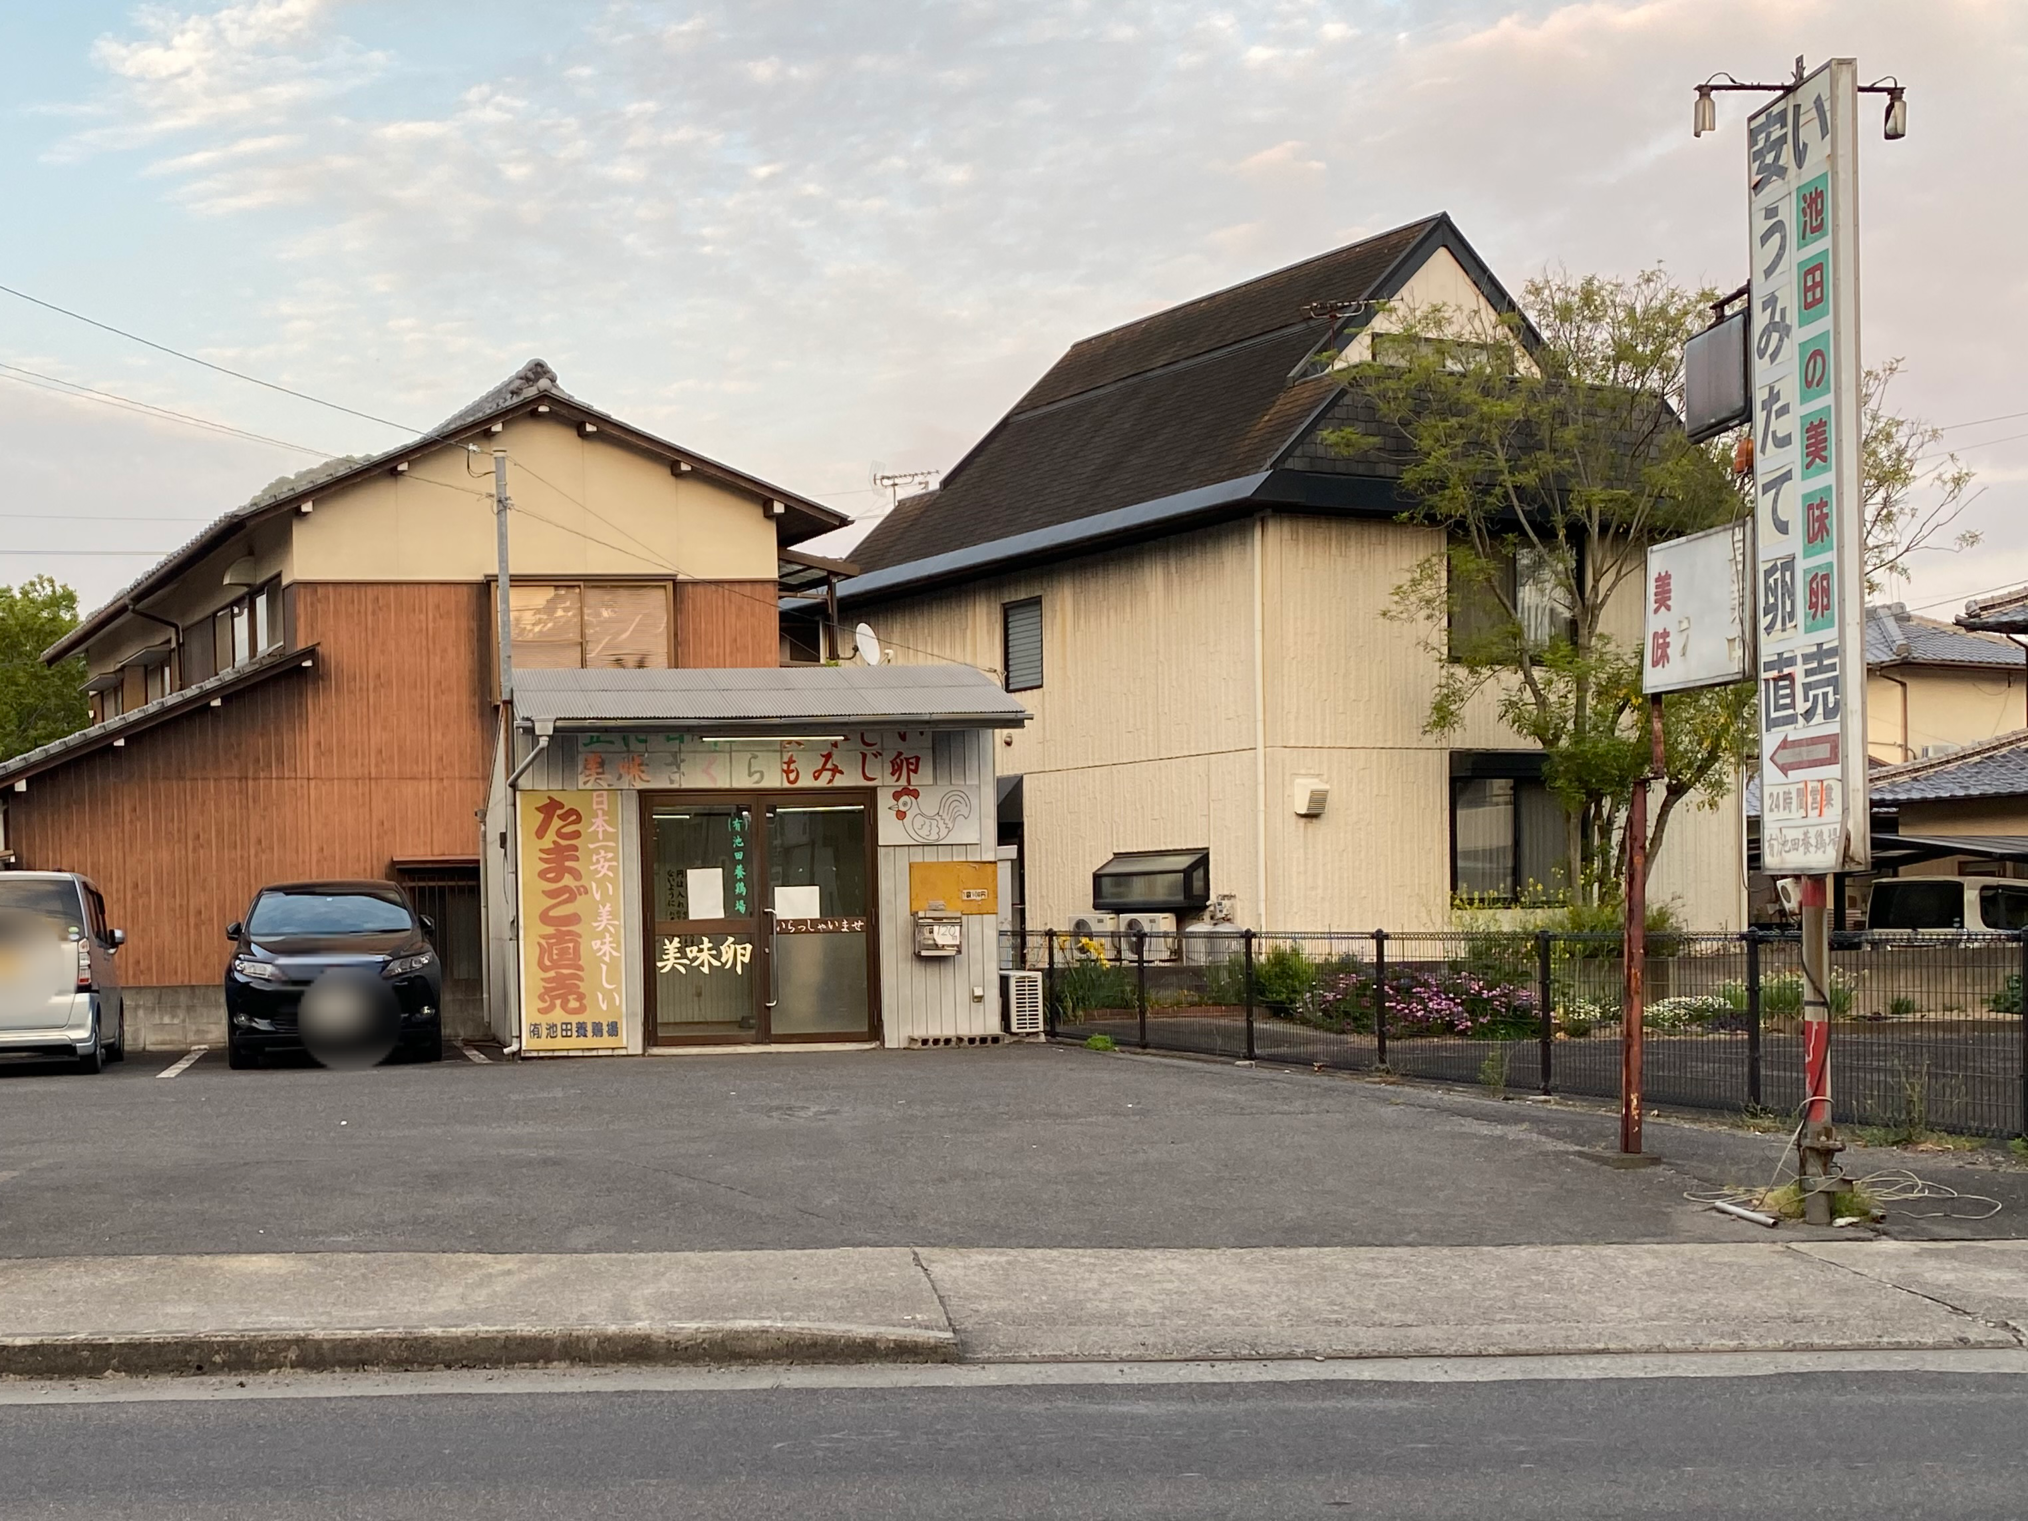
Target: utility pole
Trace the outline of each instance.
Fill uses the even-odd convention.
[[[1649,697],[1650,759],[1649,772],[1637,780],[1630,796],[1627,826],[1628,860],[1623,944],[1624,978],[1622,1025],[1622,1093],[1620,1152],[1635,1156],[1643,1152],[1643,1124],[1646,878],[1648,871],[1647,822],[1647,794],[1650,783],[1666,776],[1661,695]]]
[[[511,649],[512,639],[511,590],[509,566],[509,514],[511,507],[507,481],[508,457],[504,447],[493,450],[494,474],[494,508],[496,520],[498,665],[500,697],[504,717],[510,720],[513,682]],[[509,738],[509,770],[513,764],[510,721],[507,731]]]

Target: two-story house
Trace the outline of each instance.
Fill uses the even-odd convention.
[[[1500,903],[1553,880],[1566,855],[1563,810],[1543,785],[1542,754],[1500,724],[1490,700],[1475,702],[1461,731],[1435,738],[1423,730],[1438,667],[1421,630],[1390,615],[1394,592],[1442,543],[1440,530],[1402,521],[1399,451],[1334,449],[1333,431],[1380,427],[1347,373],[1405,311],[1435,307],[1491,319],[1515,304],[1448,217],[1439,214],[1078,341],[931,491],[902,502],[852,552],[863,573],[837,587],[842,619],[867,623],[898,660],[960,659],[997,672],[1036,720],[1004,741],[999,763],[1003,842],[1020,853],[1029,928],[1059,927],[1095,906],[1095,873],[1134,873],[1139,852],[1163,852],[1209,865],[1201,897],[1231,895],[1237,922],[1275,930],[1444,927],[1458,895]],[[1736,789],[1719,809],[1679,811],[1658,859],[1653,889],[1699,927],[1738,926],[1743,914],[1742,826]],[[1618,633],[1640,638],[1640,609],[1629,595]]]
[[[772,937],[753,933],[760,917],[794,904],[784,961],[860,966],[852,1020],[811,1028],[877,1039],[909,963],[890,961],[881,977],[872,894],[890,868],[906,872],[913,842],[876,847],[872,796],[891,766],[927,807],[933,766],[985,765],[976,813],[986,810],[991,764],[981,725],[1020,721],[1021,708],[976,671],[861,696],[834,669],[780,670],[780,573],[810,570],[789,546],[846,522],[835,510],[659,438],[563,392],[548,365],[536,360],[422,437],[371,458],[339,460],[273,487],[218,520],[82,621],[45,659],[85,655],[95,721],[85,730],[0,765],[0,848],[11,866],[88,872],[129,937],[120,957],[130,1035],[137,1045],[218,1044],[224,1036],[224,930],[267,882],[393,877],[437,924],[447,1034],[516,1033],[517,910],[505,897],[515,819],[502,812],[508,786],[549,788],[522,806],[606,819],[613,839],[599,891],[611,889],[613,926],[596,937],[612,985],[604,1018],[588,1019],[583,986],[547,987],[548,1036],[530,1049],[617,1049],[789,1037],[789,1018],[753,989],[771,978]],[[531,691],[509,754],[499,699],[497,450],[508,459],[511,665]],[[698,1003],[694,931],[715,936],[703,970],[724,972],[737,935],[743,1006],[724,991]],[[973,1029],[997,1010],[997,992],[954,993]],[[666,887],[658,913],[642,911],[650,876]],[[696,817],[718,820],[718,835],[685,835]],[[809,772],[837,794],[810,803]],[[660,1019],[647,1015],[662,962]],[[906,892],[888,933],[906,933]],[[721,864],[728,829],[742,846]]]

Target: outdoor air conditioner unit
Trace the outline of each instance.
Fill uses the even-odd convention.
[[[1117,915],[1094,912],[1073,917],[1068,928],[1071,955],[1079,959],[1091,959],[1095,952],[1110,960],[1116,959],[1118,954]]]
[[[1118,922],[1118,941],[1122,960],[1133,960],[1136,955],[1136,939],[1144,939],[1145,945],[1143,956],[1151,963],[1177,960],[1180,953],[1176,914],[1164,912],[1143,912],[1120,915]]]
[[[1001,976],[1001,999],[1003,1026],[1007,1033],[1014,1035],[1039,1035],[1045,1033],[1043,975],[1035,971],[1002,971]]]

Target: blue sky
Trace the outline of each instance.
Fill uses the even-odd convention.
[[[172,0],[156,5],[0,0],[1,282],[232,366],[401,422],[428,426],[536,353],[574,392],[686,444],[859,513],[876,508],[870,470],[947,466],[1076,337],[1437,209],[1447,209],[1511,287],[1548,265],[1625,274],[1660,260],[1684,280],[1736,284],[1744,265],[1741,110],[1727,101],[1717,139],[1689,136],[1689,86],[1714,70],[1779,76],[1795,53],[1847,52],[1910,85],[1910,139],[1863,139],[1867,357],[1904,356],[1899,402],[1942,424],[2028,410],[2022,264],[2007,253],[2027,212],[1984,197],[2017,177],[2028,8],[1992,0],[1658,0],[1557,5],[1288,0],[820,4],[805,0],[452,5],[378,0]],[[310,456],[161,423],[16,383],[0,387],[0,581],[49,568],[96,602],[145,563],[112,555],[23,556],[9,549],[161,549]],[[327,451],[384,448],[400,434],[218,377],[0,295],[0,363],[115,391]],[[2028,419],[1951,432],[1981,476],[1980,552],[1922,561],[1909,601],[1947,600],[2028,575],[2028,451]]]

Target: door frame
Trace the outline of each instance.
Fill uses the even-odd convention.
[[[767,817],[770,808],[798,803],[820,807],[819,798],[834,806],[856,802],[862,806],[867,892],[864,935],[867,946],[867,1033],[861,1037],[826,1031],[775,1037],[770,1026],[766,1043],[779,1045],[857,1043],[862,1040],[881,1043],[882,1029],[879,902],[880,896],[877,799],[878,788],[851,788],[818,792],[802,789],[785,789],[763,795],[760,806],[762,843],[757,853],[764,862],[770,860],[772,823]],[[770,923],[767,939],[769,990],[773,988],[773,943],[775,931]],[[774,884],[770,875],[765,885],[771,899]]]
[[[639,876],[645,941],[643,1049],[675,1049],[714,1045],[779,1045],[881,1042],[882,1028],[880,944],[877,788],[851,788],[815,792],[804,789],[733,790],[641,790],[638,795]],[[861,1037],[825,1031],[776,1037],[772,1030],[770,1001],[774,978],[770,808],[798,802],[814,804],[819,797],[834,805],[857,803],[862,809],[867,888],[867,1035]],[[748,806],[751,819],[751,880],[757,897],[753,921],[734,919],[688,921],[696,934],[754,934],[753,1030],[711,1032],[671,1039],[662,1038],[657,1017],[659,920],[656,914],[654,808],[662,806]]]

